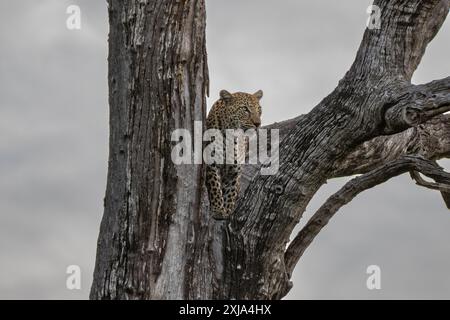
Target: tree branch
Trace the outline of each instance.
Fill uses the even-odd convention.
[[[419,172],[413,170],[410,173],[411,178],[415,181],[417,185],[430,189],[435,190],[446,192],[450,192],[450,186],[445,184],[434,182],[430,182],[423,179]]]
[[[365,142],[352,149],[344,158],[336,160],[333,165],[333,169],[330,177],[334,178],[366,173],[385,163],[395,160],[408,154],[417,154],[431,160],[437,160],[450,157],[450,114],[443,114],[435,117],[425,123],[396,134],[385,136],[380,136]],[[260,166],[254,165],[245,165],[243,169],[241,181],[241,193],[243,193],[250,183],[253,178],[259,173]],[[263,127],[266,129],[280,129],[280,141],[294,128],[294,126],[299,117],[278,123],[276,123]]]
[[[396,92],[393,98],[386,103],[385,111],[385,126],[383,134],[392,134],[423,123],[440,114],[450,111],[450,77],[433,81],[429,83],[421,85],[409,85],[403,90]]]
[[[421,177],[420,173],[419,173],[415,171],[411,171],[410,174],[413,180],[415,180],[417,185],[425,187],[433,190],[437,190],[441,192],[442,197],[448,209],[450,209],[450,187],[447,185],[439,183],[426,181],[426,180]]]
[[[434,162],[419,156],[405,156],[401,158],[386,164],[370,172],[357,177],[347,183],[336,193],[329,198],[318,210],[307,223],[290,244],[287,249],[285,255],[285,263],[287,272],[291,274],[296,264],[306,249],[321,230],[341,207],[348,203],[355,197],[362,192],[375,186],[385,182],[391,178],[406,172],[411,171],[419,172],[433,179],[441,186],[445,186],[446,191],[450,186],[450,173],[446,172]]]
[[[347,156],[335,162],[332,177],[342,177],[366,173],[385,163],[392,161],[408,154],[417,154],[431,160],[437,160],[450,157],[450,114],[444,114],[436,117],[423,124],[408,129],[400,133],[387,136],[380,136],[359,145],[349,152]]]
[[[450,0],[375,0],[374,4],[381,8],[381,28],[377,30],[366,30],[355,60],[350,69],[334,90],[306,115],[297,118],[288,134],[281,140],[279,152],[279,169],[276,174],[270,176],[256,175],[237,202],[234,214],[229,218],[227,244],[231,250],[225,254],[226,291],[235,299],[258,298],[281,298],[289,289],[289,278],[284,259],[285,250],[293,229],[301,218],[309,202],[322,185],[334,174],[335,163],[344,158],[356,147],[381,135],[399,133],[415,124],[423,122],[445,110],[447,96],[436,102],[432,95],[425,99],[409,99],[407,94],[418,90],[417,86],[411,86],[410,81],[413,73],[420,61],[429,42],[438,31],[447,16],[450,6]],[[406,101],[416,104],[421,111],[419,119],[416,123],[404,115],[403,107],[407,105]],[[239,264],[239,272],[234,270]]]
[[[450,209],[450,192],[448,192],[442,191],[441,194],[444,201],[448,209]]]

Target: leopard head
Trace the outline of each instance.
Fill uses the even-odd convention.
[[[263,96],[263,92],[260,90],[253,94],[243,93],[244,92],[231,93],[225,90],[220,90],[220,99],[224,102],[229,118],[233,122],[229,127],[239,128],[245,130],[258,128],[261,124],[261,117],[262,109],[261,111],[260,101]]]

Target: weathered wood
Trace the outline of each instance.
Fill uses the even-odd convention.
[[[288,247],[285,254],[286,269],[291,274],[295,266],[304,252],[323,228],[341,207],[350,202],[355,197],[362,192],[375,186],[385,182],[391,178],[406,172],[410,171],[421,186],[441,190],[449,190],[450,186],[450,173],[446,172],[440,167],[432,161],[418,156],[404,156],[400,158],[382,165],[372,171],[357,177],[348,182],[337,192],[327,199],[327,200],[317,211],[293,240]],[[426,182],[421,178],[417,177],[418,172],[422,173],[427,176],[433,178],[436,182]]]
[[[192,131],[195,119],[201,121],[205,118],[208,81],[205,40],[205,9],[203,1],[129,1],[109,0],[109,61],[110,147],[108,177],[104,212],[98,242],[97,257],[91,294],[91,299],[146,299],[155,298],[174,299],[184,297],[193,281],[188,270],[194,263],[192,243],[205,228],[205,212],[201,210],[203,187],[203,170],[201,165],[185,166],[175,166],[171,160],[171,134],[175,128],[185,128]]]
[[[379,136],[362,143],[350,150],[346,156],[333,162],[333,168],[329,178],[342,177],[358,174],[366,173],[383,164],[399,158],[404,155],[411,154],[416,154],[421,155],[429,159],[437,160],[445,158],[450,158],[450,114],[443,114],[435,117],[425,123],[408,129],[397,134]],[[245,165],[243,171],[241,192],[243,193],[253,178],[259,173],[260,165]],[[272,124],[264,127],[266,129],[276,129],[280,130],[280,138],[281,140],[293,129],[298,118]]]
[[[381,8],[381,30],[366,30],[354,63],[336,89],[309,113],[296,120],[294,127],[280,143],[280,171],[274,176],[255,176],[241,198],[230,226],[228,240],[231,250],[225,257],[225,290],[232,298],[282,298],[291,287],[290,278],[284,259],[285,248],[293,229],[298,222],[311,198],[333,173],[333,165],[337,159],[343,159],[349,151],[364,142],[387,133],[392,134],[404,130],[411,125],[416,125],[426,120],[427,116],[408,121],[402,111],[407,107],[399,103],[400,98],[406,90],[412,88],[410,81],[413,73],[419,63],[428,43],[440,28],[449,10],[449,1],[374,1]],[[439,103],[432,115],[445,110]],[[428,103],[417,103],[417,108],[424,110]],[[448,90],[444,90],[444,102],[449,94]]]
[[[410,80],[422,57],[426,47],[440,28],[450,8],[450,0],[378,0],[373,3],[381,8],[381,29],[366,30],[354,63],[334,91],[307,114],[273,126],[281,128],[280,171],[273,176],[260,176],[255,168],[245,167],[244,187],[234,214],[229,222],[216,222],[210,218],[202,165],[174,165],[170,159],[171,146],[170,135],[175,128],[185,128],[194,135],[194,121],[205,119],[205,97],[208,86],[205,37],[205,15],[204,0],[119,1],[109,0],[110,33],[109,39],[110,145],[108,177],[104,213],[98,241],[97,257],[91,299],[280,299],[289,291],[291,271],[299,259],[287,258],[286,247],[292,232],[313,195],[329,178],[372,171],[392,160],[414,153],[433,160],[450,156],[449,115],[439,115],[449,109],[450,90],[448,78],[417,86],[412,85]]]

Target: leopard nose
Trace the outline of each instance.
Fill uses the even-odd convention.
[[[256,127],[260,127],[261,123],[261,121],[259,120],[255,121],[254,120],[254,124]]]

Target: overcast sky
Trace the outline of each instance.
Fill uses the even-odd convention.
[[[10,0],[0,2],[0,284],[0,298],[81,299],[88,297],[94,264],[96,245],[106,181],[108,141],[107,66],[107,36],[108,28],[106,0]],[[286,119],[308,111],[333,90],[353,61],[365,28],[367,1],[355,0],[329,1],[267,0],[207,0],[207,40],[211,88],[210,105],[217,97],[220,89],[252,92],[263,88],[263,125]],[[450,298],[450,214],[437,192],[419,188],[405,175],[364,193],[339,212],[308,249],[294,273],[294,287],[288,297],[292,299],[330,298],[446,298]],[[450,75],[450,25],[448,20],[429,47],[413,79],[416,84]],[[331,180],[319,193],[308,208],[302,224],[325,199],[346,180]],[[82,15],[82,30],[71,31],[66,28],[66,8],[71,4],[80,5]],[[82,271],[82,290],[66,290],[66,266],[78,264]],[[366,269],[370,264],[381,267],[381,290],[368,290]],[[449,169],[449,162],[442,162]]]

